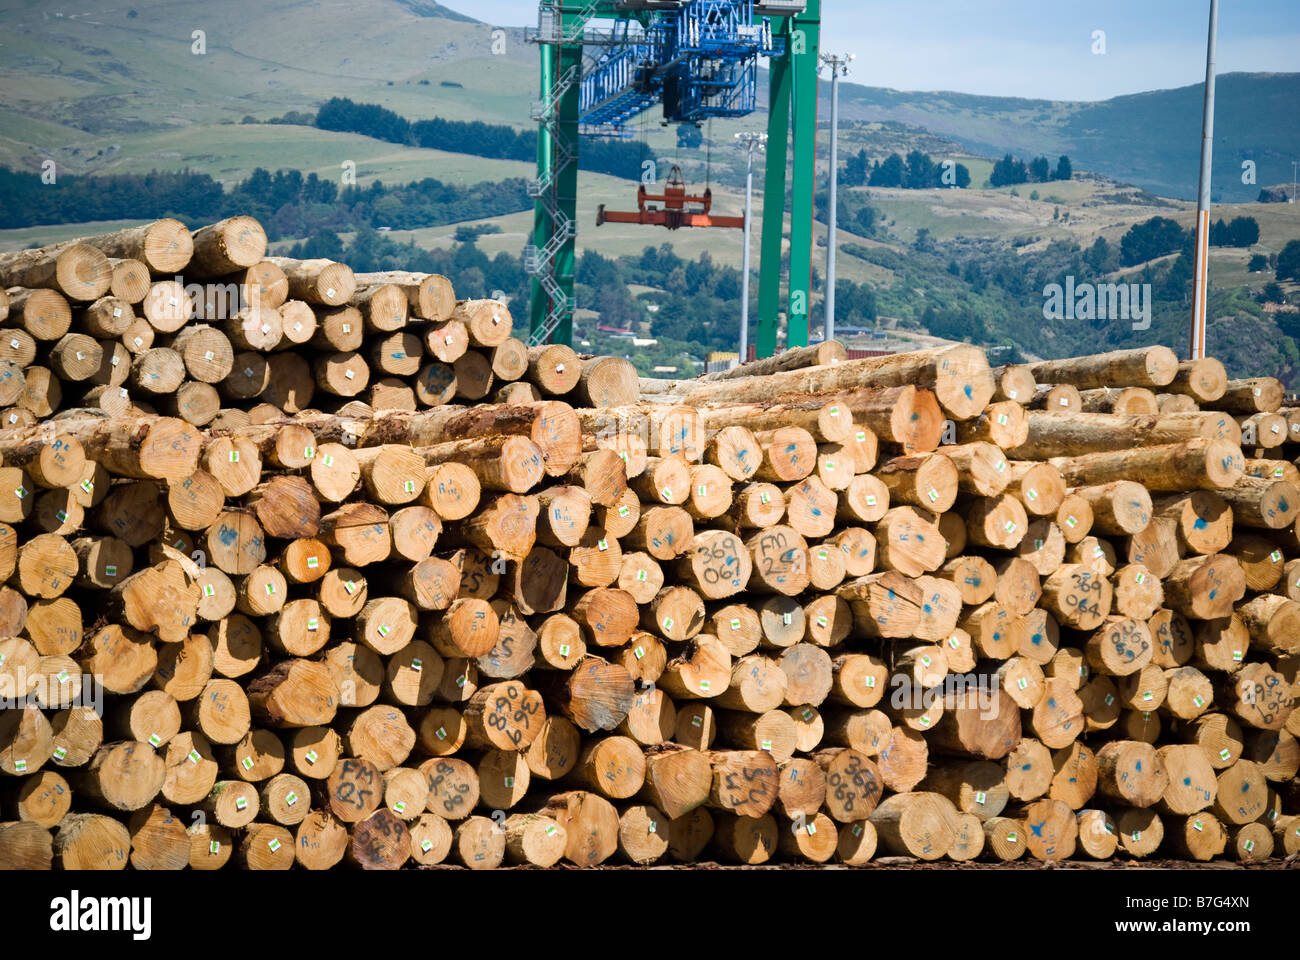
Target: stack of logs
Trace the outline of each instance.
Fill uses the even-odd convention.
[[[690,381],[638,380],[631,363],[513,339],[509,311],[497,301],[457,301],[445,277],[353,274],[343,264],[270,258],[257,221],[239,217],[192,232],[174,220],[0,258],[7,298],[0,478],[0,868],[262,869],[632,862],[871,862],[878,854],[959,861],[1160,856],[1255,861],[1299,851],[1300,485],[1300,408],[1288,409],[1276,379],[1230,381],[1216,360],[1182,362],[1163,346],[996,369],[972,346],[851,361],[831,342]]]

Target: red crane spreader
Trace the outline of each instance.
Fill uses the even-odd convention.
[[[598,207],[596,225],[608,222],[660,225],[672,230],[681,227],[705,227],[744,228],[744,216],[711,216],[711,190],[706,188],[703,195],[687,195],[682,172],[675,164],[671,169],[662,194],[649,194],[643,184],[638,190],[638,210],[634,212],[607,212],[603,204]],[[649,206],[651,202],[663,203],[663,208]]]

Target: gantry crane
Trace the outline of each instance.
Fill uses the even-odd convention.
[[[821,0],[541,0],[537,30],[529,36],[540,48],[540,97],[531,114],[539,124],[537,178],[528,185],[535,202],[533,238],[524,251],[524,267],[533,278],[530,319],[530,343],[571,342],[575,266],[577,178],[580,135],[622,135],[637,116],[661,103],[665,123],[697,123],[715,117],[743,117],[756,110],[758,59],[769,60],[769,114],[760,261],[757,355],[768,356],[775,352],[781,297],[781,260],[787,180],[788,140],[793,142],[789,281],[786,300],[788,346],[808,344],[813,218],[813,173]],[[670,184],[663,197],[679,189]]]

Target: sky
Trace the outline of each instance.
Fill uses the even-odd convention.
[[[823,50],[855,54],[849,80],[869,85],[911,91],[949,90],[977,94],[1068,100],[1099,100],[1123,94],[1182,86],[1204,81],[1209,0],[1007,0],[973,3],[968,0],[823,0]],[[1220,3],[1217,72],[1300,72],[1300,0],[1226,0]],[[536,25],[537,4],[528,0],[443,0],[444,5],[498,26]]]

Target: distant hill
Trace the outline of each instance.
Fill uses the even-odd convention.
[[[841,116],[850,120],[896,120],[948,136],[976,153],[997,157],[1008,151],[1024,156],[1069,154],[1076,169],[1091,170],[1164,196],[1194,200],[1197,187],[1203,92],[1202,84],[1117,97],[1093,103],[981,96],[949,92],[909,92],[841,83]],[[1214,194],[1217,201],[1246,202],[1256,200],[1261,185],[1288,179],[1292,159],[1300,153],[1300,125],[1295,116],[1300,100],[1300,73],[1276,74],[1231,73],[1217,78],[1214,156]],[[1257,183],[1242,184],[1242,161],[1255,161]]]
[[[519,28],[506,28],[504,46],[493,43],[493,25],[474,19],[474,4],[455,0],[452,7],[430,0],[138,0],[108,7],[100,0],[60,0],[57,10],[37,2],[7,4],[0,50],[0,164],[34,171],[48,157],[72,173],[196,165],[231,183],[265,159],[251,154],[243,132],[213,130],[249,116],[262,121],[293,111],[311,112],[333,95],[382,105],[414,120],[436,116],[530,127],[529,106],[536,97],[537,53]],[[845,121],[896,121],[956,144],[963,151],[993,159],[1009,151],[1025,156],[1069,154],[1077,171],[1093,171],[1167,197],[1192,198],[1196,188],[1202,95],[1200,84],[1085,103],[940,92],[906,92],[845,82],[840,91]],[[1300,99],[1300,74],[1236,74],[1219,77],[1215,146],[1215,194],[1226,202],[1253,202],[1260,186],[1241,183],[1241,161],[1255,160],[1258,185],[1290,181],[1292,157],[1300,154],[1300,125],[1293,116]],[[758,120],[718,123],[714,163],[734,163],[738,155],[730,131]],[[660,130],[652,114],[645,123],[651,147],[674,147],[673,130]],[[276,130],[289,150],[306,144],[306,133]],[[204,54],[194,54],[194,30],[203,29]],[[181,150],[166,135],[187,132]]]
[[[434,17],[463,22],[478,23],[479,21],[472,17],[459,13],[431,0],[395,0],[399,4],[407,8],[414,14],[425,17]]]
[[[61,0],[58,5],[32,2],[6,4],[0,48],[0,164],[34,170],[48,157],[70,172],[106,172],[134,158],[147,158],[160,168],[177,168],[187,158],[159,141],[162,134],[183,130],[195,154],[227,155],[218,124],[238,124],[247,115],[263,121],[290,111],[312,112],[333,95],[382,104],[412,118],[442,117],[530,126],[528,107],[535,93],[537,53],[518,29],[506,30],[504,52],[494,52],[493,27],[430,0],[133,0],[109,5],[100,0]],[[210,172],[233,179],[248,172],[237,150],[229,170],[218,166]],[[459,83],[457,88],[440,87],[443,80]]]

